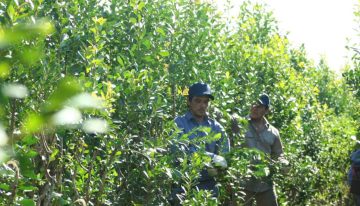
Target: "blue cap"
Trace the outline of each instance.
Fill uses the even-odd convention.
[[[270,100],[268,95],[267,94],[263,94],[259,97],[258,101],[260,104],[265,106],[266,107],[270,107]]]
[[[212,99],[213,101],[214,97],[212,94],[212,90],[211,92],[210,86],[204,83],[196,83],[191,86],[190,86],[188,94],[189,94],[189,98],[191,98],[195,96],[207,96],[211,99]]]

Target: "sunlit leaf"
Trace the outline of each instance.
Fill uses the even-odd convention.
[[[129,20],[131,23],[136,24],[137,22],[136,18],[131,17]]]
[[[58,151],[60,150],[57,149],[53,150],[53,151],[49,159],[49,162],[51,162],[55,160],[56,159],[56,155],[60,152]]]
[[[225,74],[226,79],[229,79],[230,77],[230,72],[228,70]]]
[[[144,8],[145,4],[142,0],[138,5],[138,10],[140,10],[140,11]]]
[[[10,4],[9,4],[7,9],[7,13],[11,20],[13,20],[15,15],[15,11],[14,7]]]
[[[161,35],[166,36],[166,34],[164,30],[162,28],[158,27],[157,29],[156,27],[156,31],[161,34]]]
[[[27,133],[33,133],[39,131],[43,126],[45,122],[44,123],[44,118],[38,114],[31,113],[33,114],[29,114],[24,121],[23,127],[22,130],[23,131]]]
[[[24,85],[20,84],[15,83],[11,84],[7,84],[3,85],[2,90],[3,94],[11,98],[24,98],[28,96],[28,92],[27,88]]]
[[[0,78],[6,78],[10,73],[10,67],[8,63],[4,62],[0,63]]]
[[[159,54],[164,57],[169,56],[170,53],[168,51],[162,50],[164,51],[160,51]]]
[[[84,120],[83,126],[83,130],[88,133],[106,133],[108,130],[108,125],[106,121],[102,119],[97,119],[93,118],[95,119],[89,119],[85,121]]]

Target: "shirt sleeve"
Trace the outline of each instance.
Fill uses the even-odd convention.
[[[224,153],[230,152],[230,142],[228,137],[225,132],[225,131],[220,132],[222,133],[222,139],[221,137],[222,143],[221,148],[221,152]]]
[[[184,134],[185,129],[185,125],[183,120],[184,119],[180,117],[176,117],[174,121],[177,126],[181,131],[181,133],[179,133],[179,137]]]
[[[218,123],[217,124],[217,131],[221,133],[221,137],[217,142],[217,143],[219,147],[218,151],[216,152],[226,153],[230,151],[230,142],[228,137],[225,132],[225,131],[222,126]]]
[[[282,157],[283,152],[283,148],[279,133],[280,132],[277,132],[276,137],[275,137],[273,145],[271,147],[271,155],[272,159],[276,159],[280,157],[281,155]]]

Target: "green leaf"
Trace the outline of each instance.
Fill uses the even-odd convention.
[[[26,133],[33,133],[39,131],[43,126],[45,122],[44,118],[40,115],[38,114],[32,113],[28,115],[24,121],[24,122],[22,130],[23,131]]]
[[[216,133],[213,138],[215,140],[219,140],[221,138],[222,134],[223,133]]]
[[[150,40],[146,39],[141,43],[147,48],[145,49],[150,49],[151,48],[151,44]]]
[[[31,135],[29,135],[25,136],[22,140],[22,142],[29,146],[34,144],[38,142],[38,140],[35,136]]]
[[[11,190],[10,189],[10,186],[6,184],[0,184],[0,189],[7,191]]]
[[[9,4],[7,9],[7,13],[11,20],[14,20],[15,12],[15,10],[13,6],[11,5],[13,4]]]
[[[33,150],[31,150],[27,152],[26,155],[27,157],[32,158],[33,158],[39,154],[35,151]]]
[[[150,55],[146,55],[142,58],[147,62],[154,63],[155,62],[154,58]]]
[[[21,204],[19,205],[24,206],[35,206],[35,204],[34,200],[30,199],[24,199],[18,202]]]
[[[144,8],[145,4],[142,0],[138,5],[137,7],[140,12],[143,8]]]
[[[58,149],[54,149],[52,154],[50,155],[49,162],[51,162],[55,160],[56,159],[56,155],[60,152],[59,151]]]
[[[10,66],[9,64],[5,62],[1,62],[0,65],[0,78],[6,78],[10,73]],[[1,39],[0,41],[1,43]]]
[[[158,27],[157,29],[156,27],[156,31],[162,35],[162,36],[166,36],[166,34],[164,30],[162,28]]]
[[[39,188],[34,186],[28,185],[21,185],[18,187],[20,190],[27,191],[37,191],[38,189]]]
[[[136,18],[131,17],[129,20],[132,24],[136,24],[137,22]]]
[[[39,59],[43,56],[43,48],[39,47],[34,47],[36,48],[32,48],[24,49],[22,52],[22,62],[24,62],[26,64],[33,65],[37,63]]]
[[[65,77],[67,78],[62,79],[58,85],[57,89],[55,91],[50,97],[45,107],[45,110],[49,111],[58,110],[63,106],[66,101],[77,94],[81,92],[81,88],[79,83],[73,78],[69,77]]]
[[[119,56],[117,56],[117,62],[123,67],[124,67],[124,63],[121,57]]]
[[[169,56],[170,53],[168,51],[164,50],[160,51],[159,54],[163,57]]]

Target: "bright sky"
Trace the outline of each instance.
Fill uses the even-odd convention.
[[[294,46],[299,46],[303,43],[310,58],[317,63],[322,56],[326,57],[327,62],[331,69],[338,71],[345,65],[346,61],[347,52],[345,48],[347,42],[347,38],[351,38],[354,42],[356,33],[355,28],[359,27],[354,21],[355,17],[353,13],[358,0],[264,0],[256,2],[264,2],[270,7],[267,9],[273,11],[275,17],[279,23],[279,29],[283,35],[287,33],[290,41]],[[230,0],[234,6],[234,13],[241,3],[241,0]],[[222,4],[223,0],[213,0],[218,4]]]

